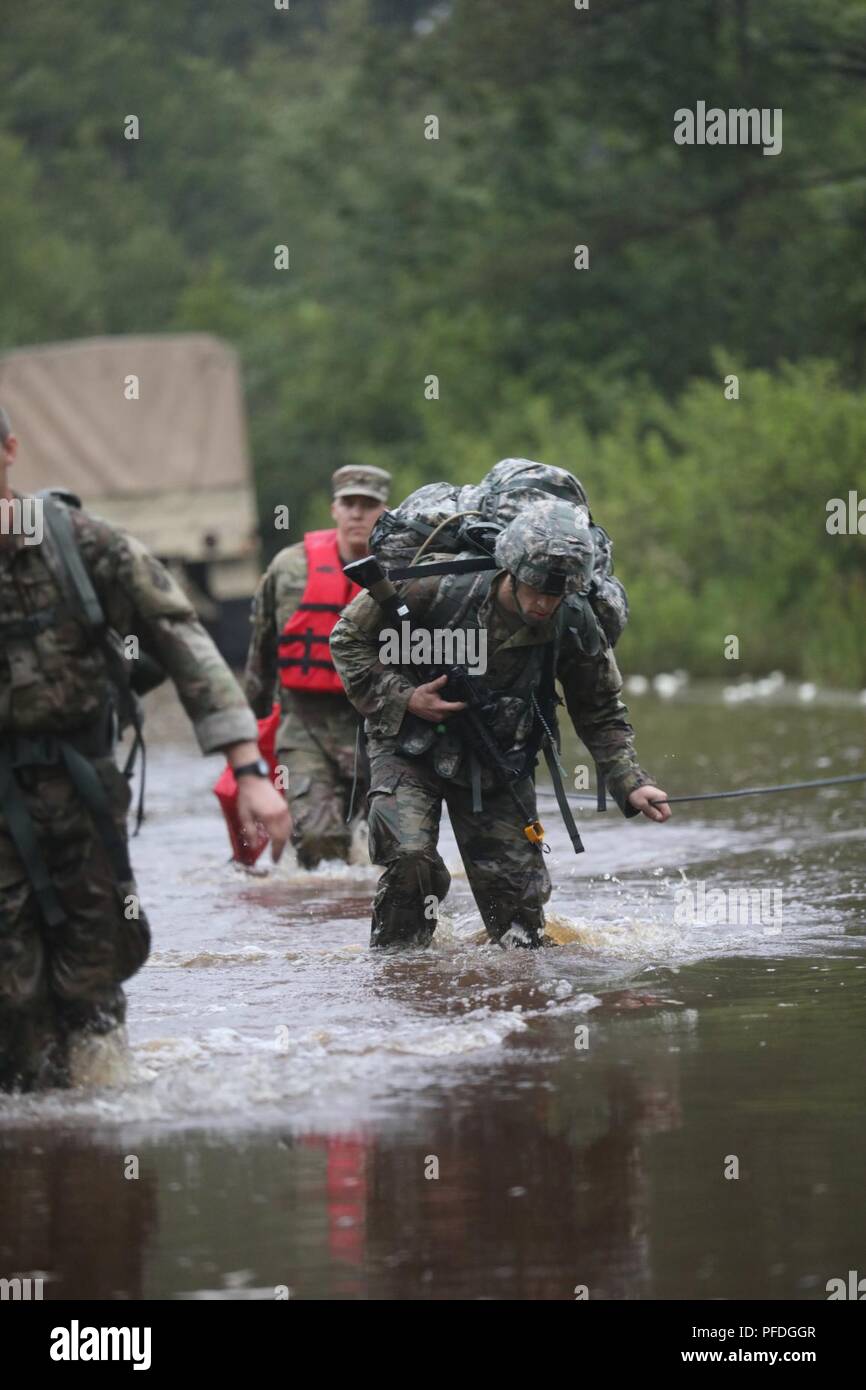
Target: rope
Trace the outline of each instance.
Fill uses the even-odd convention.
[[[716,799],[724,799],[755,795],[770,794],[862,782],[866,782],[866,773],[862,773],[828,778],[762,787],[676,796],[655,799],[649,804],[657,805]],[[595,794],[577,794],[576,799],[596,801]],[[540,794],[552,794],[540,788]]]
[[[411,564],[414,566],[435,537],[439,532],[456,520],[465,517],[475,515],[483,515],[479,510],[469,510],[455,513],[445,518],[434,528],[414,554]]]
[[[866,774],[855,774],[844,776],[763,787],[721,792],[696,794],[655,799],[649,804],[655,805],[711,799],[721,799],[754,795],[768,794],[861,782],[866,782]]]

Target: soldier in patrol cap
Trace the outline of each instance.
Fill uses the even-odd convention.
[[[529,833],[536,822],[534,767],[547,730],[554,726],[557,680],[575,729],[597,763],[618,806],[628,818],[640,813],[657,822],[669,818],[669,806],[651,804],[665,797],[636,759],[633,731],[619,697],[622,683],[613,651],[586,597],[593,576],[594,546],[584,513],[566,502],[550,500],[529,506],[505,527],[495,542],[496,570],[412,578],[398,586],[412,626],[428,630],[486,628],[487,671],[468,680],[483,703],[485,731],[494,739],[490,757],[481,757],[459,716],[466,703],[441,697],[448,675],[426,680],[423,673],[380,663],[379,633],[384,625],[381,607],[365,592],[349,606],[332,633],[331,650],[349,698],[365,717],[370,762],[369,829],[371,860],[384,867],[373,907],[372,946],[427,945],[435,929],[437,907],[448,892],[450,877],[437,847],[441,805],[445,801],[469,881],[490,939],[502,946],[535,947],[544,944],[544,909],[551,887],[540,843]],[[455,561],[455,556],[430,556],[431,561]],[[504,778],[502,767],[519,780]]]
[[[66,1085],[99,1036],[117,1031],[125,1016],[124,981],[141,967],[149,953],[150,933],[129,865],[125,823],[131,787],[112,756],[119,723],[130,722],[140,734],[132,666],[121,638],[137,637],[142,651],[173,680],[203,753],[224,752],[238,777],[240,820],[253,839],[259,825],[269,833],[276,858],[289,836],[289,818],[283,801],[259,766],[255,720],[238,685],[173,578],[140,542],[82,510],[73,497],[20,498],[7,484],[18,446],[7,414],[0,413],[0,1089]],[[44,522],[39,539],[7,523],[24,502],[42,509]]]
[[[292,839],[300,866],[311,870],[323,859],[350,859],[354,827],[363,814],[364,776],[355,788],[353,824],[346,823],[355,774],[359,719],[346,696],[330,655],[329,638],[342,610],[360,590],[343,575],[342,565],[367,555],[370,531],[387,504],[391,476],[380,468],[359,465],[340,468],[332,477],[334,528],[306,533],[303,541],[279,551],[260,582],[253,604],[253,629],[244,683],[251,705],[260,719],[270,713],[274,699],[279,698],[281,717],[275,745],[278,764],[288,769],[287,795],[293,821]]]

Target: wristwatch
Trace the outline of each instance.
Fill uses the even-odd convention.
[[[254,761],[240,766],[233,769],[234,775],[236,779],[245,776],[253,776],[265,778],[270,778],[270,772],[269,766],[266,760],[260,757]]]

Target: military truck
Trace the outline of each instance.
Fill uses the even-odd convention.
[[[207,333],[105,337],[22,349],[0,356],[0,403],[9,411],[20,446],[14,481],[17,490],[28,492],[59,485],[78,495],[86,508],[137,535],[175,572],[226,658],[236,667],[244,663],[249,633],[249,602],[259,575],[258,526],[238,357],[227,344]]]

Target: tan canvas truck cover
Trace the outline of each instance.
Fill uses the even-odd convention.
[[[0,356],[0,403],[8,410],[20,445],[12,482],[19,491],[31,492],[61,484],[79,495],[87,509],[131,531],[162,557],[178,561],[214,561],[214,598],[227,597],[254,588],[258,558],[256,505],[251,480],[243,398],[237,356],[231,348],[210,334],[107,337],[22,350]]]

